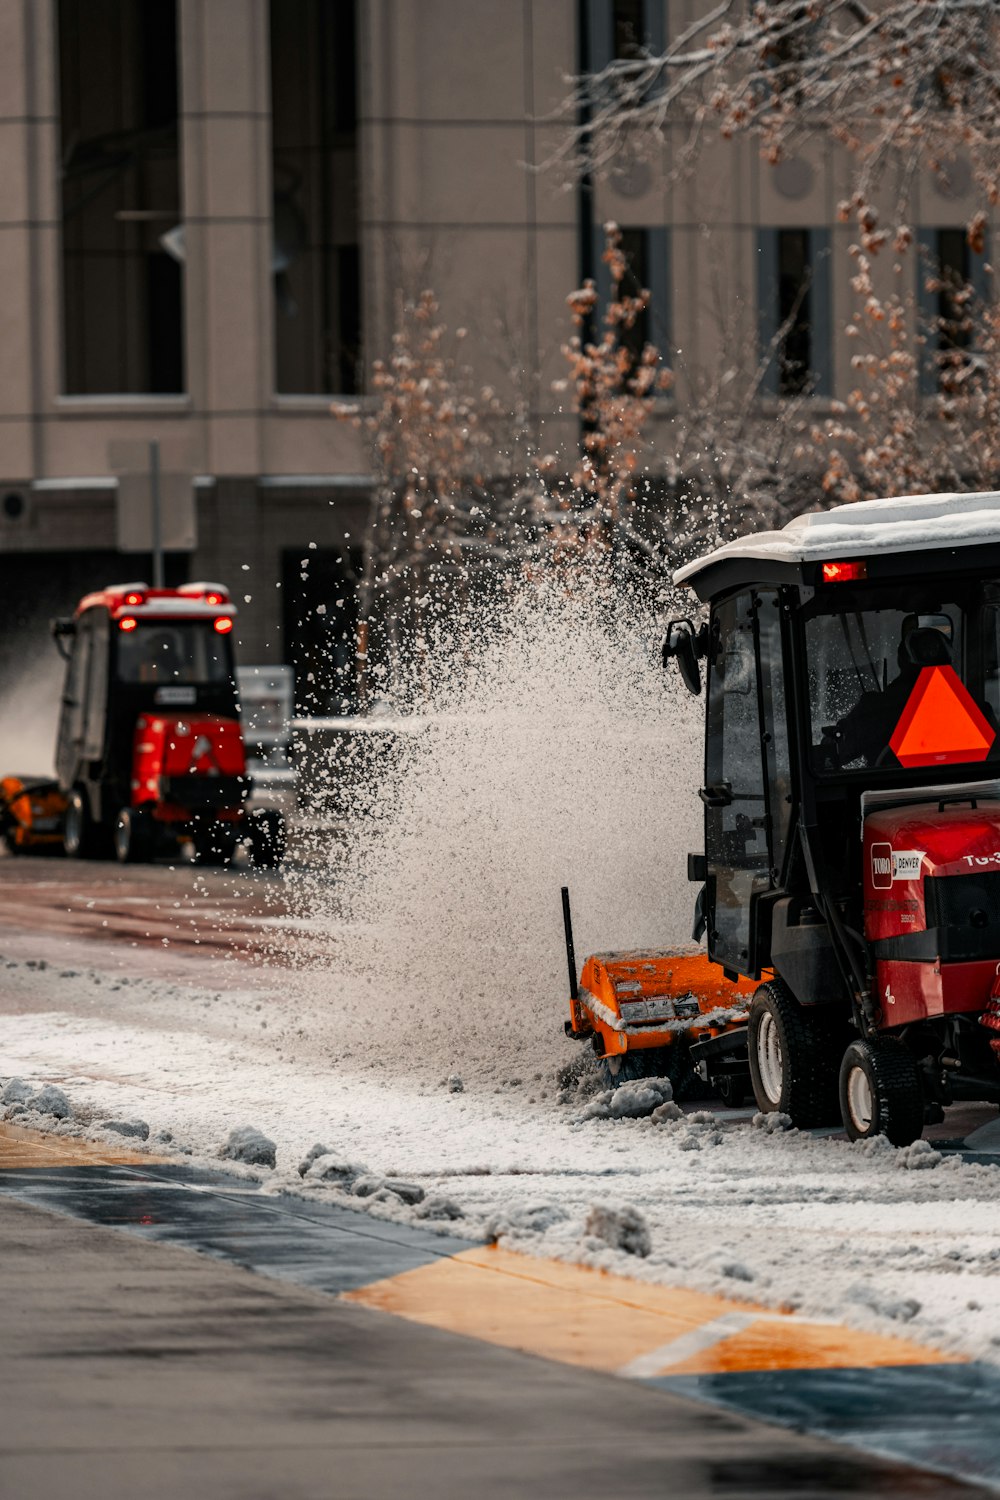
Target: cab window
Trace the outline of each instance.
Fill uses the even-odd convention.
[[[166,685],[222,684],[232,677],[231,655],[227,638],[218,634],[210,621],[141,621],[129,632],[117,631],[117,676],[119,681],[132,684]]]
[[[872,594],[823,598],[804,624],[813,764],[816,771],[830,773],[923,764],[954,764],[995,758],[998,732],[998,610],[987,593],[952,586],[947,593],[910,586],[878,591],[879,608],[871,607]],[[923,723],[914,731],[925,750],[923,756],[900,751],[908,729],[929,690]],[[942,744],[935,750],[934,724],[938,724]]]

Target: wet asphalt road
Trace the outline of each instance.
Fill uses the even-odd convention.
[[[345,1304],[327,1293],[250,1269],[249,1230],[232,1209],[225,1246],[190,1229],[204,1215],[203,1189],[173,1197],[171,1243],[122,1232],[119,1212],[81,1208],[80,1181],[54,1171],[44,1203],[25,1173],[0,1173],[0,1500],[47,1497],[256,1500],[338,1497],[550,1497],[554,1500],[714,1496],[811,1500],[835,1495],[941,1497],[994,1493],[755,1420],[668,1390],[611,1379]],[[253,962],[271,946],[259,923],[286,910],[282,877],[165,866],[120,869],[114,865],[3,857],[0,861],[0,934],[31,940],[40,955],[61,942],[143,946],[143,967],[176,977],[222,951]],[[305,1255],[292,1225],[288,1235],[290,1261],[328,1264],[320,1235]],[[932,1400],[911,1415],[918,1427],[934,1423],[932,1370]]]
[[[215,1243],[209,1255],[192,1253],[183,1200],[192,1200],[193,1223],[204,1217],[204,1193],[136,1187],[144,1209],[130,1234],[105,1225],[128,1215],[119,1178],[99,1188],[101,1207],[72,1218],[39,1205],[60,1200],[74,1213],[96,1184],[88,1169],[49,1169],[0,1172],[0,1304],[5,1308],[0,1346],[0,1498],[6,1500],[273,1500],[472,1500],[639,1500],[726,1497],[730,1500],[818,1500],[845,1495],[941,1500],[992,1493],[743,1417],[669,1392],[538,1359],[345,1303],[306,1286],[242,1268]],[[227,1233],[254,1255],[254,1209],[235,1200],[226,1212]],[[357,1229],[350,1255],[368,1257],[364,1216],[347,1215]],[[306,1256],[321,1273],[324,1237],[317,1231]],[[145,1217],[182,1245],[143,1236]],[[273,1201],[260,1211],[280,1219],[283,1205]]]
[[[206,959],[222,951],[229,957],[253,957],[261,955],[271,936],[261,928],[260,919],[282,916],[288,908],[282,873],[258,872],[241,865],[225,871],[187,863],[126,866],[104,861],[70,861],[55,856],[29,857],[0,854],[0,931],[37,935],[40,941],[63,938],[96,943],[136,944],[146,949],[162,949],[166,939],[170,950],[164,972],[189,959]]]

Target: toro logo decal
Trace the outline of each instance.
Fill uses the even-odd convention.
[[[894,881],[905,881],[919,879],[924,852],[914,850],[894,851],[888,842],[878,842],[871,845],[872,879],[872,887],[877,890],[890,889]]]
[[[883,842],[872,844],[871,849],[872,873],[872,884],[874,889],[891,889],[893,877],[893,859],[891,843]]]

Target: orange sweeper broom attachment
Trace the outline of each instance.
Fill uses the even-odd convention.
[[[726,1103],[739,1105],[749,1087],[745,1050],[745,1030],[750,1002],[758,982],[747,978],[727,979],[705,954],[639,950],[607,953],[587,957],[578,983],[569,894],[567,887],[561,888],[570,992],[570,1019],[565,1025],[566,1034],[575,1040],[590,1040],[609,1086],[644,1077],[669,1077],[678,1099],[703,1097],[707,1090],[698,1065],[698,1044],[733,1033],[732,1069],[726,1070],[725,1043],[713,1045],[713,1084]]]

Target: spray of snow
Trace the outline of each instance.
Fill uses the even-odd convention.
[[[696,788],[701,745],[697,707],[672,674],[665,680],[655,647],[654,623],[617,599],[569,596],[560,590],[536,589],[506,597],[502,609],[434,636],[419,688],[419,733],[400,738],[390,758],[359,742],[352,766],[354,814],[346,830],[321,836],[311,867],[292,878],[299,916],[345,938],[320,983],[327,1018],[349,1029],[355,1057],[369,1050],[381,1063],[460,1073],[467,1084],[505,1082],[525,1069],[549,1071],[568,1055],[562,1032],[567,982],[559,887],[571,888],[577,955],[610,948],[682,946],[690,941],[691,893],[686,881],[685,852],[699,844]],[[404,707],[418,706],[417,691],[409,690]]]

